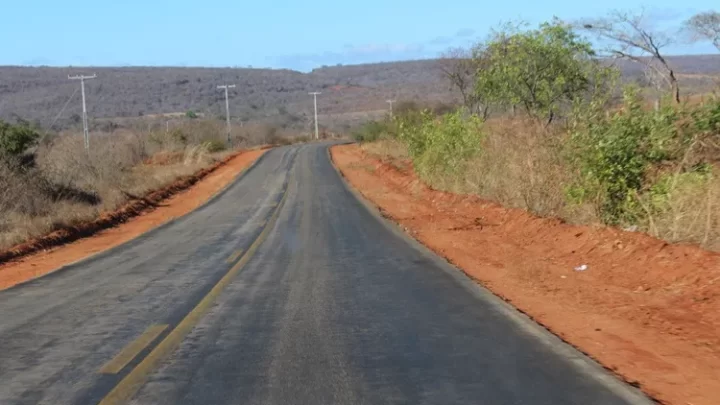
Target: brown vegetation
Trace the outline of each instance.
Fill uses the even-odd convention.
[[[216,163],[193,172],[197,165],[183,165],[183,155],[174,155],[180,162],[170,163],[164,158],[173,155],[159,154],[149,160],[154,162],[142,168],[135,169],[146,177],[155,179],[141,183],[141,187],[151,190],[138,195],[122,190],[127,201],[115,209],[98,213],[94,210],[83,210],[81,206],[69,207],[68,212],[73,214],[72,221],[65,222],[60,216],[67,212],[48,211],[48,218],[28,218],[29,223],[34,220],[41,224],[52,221],[54,230],[47,234],[43,234],[48,230],[41,228],[22,228],[21,224],[15,224],[14,232],[26,235],[35,233],[42,236],[0,251],[0,264],[46,249],[71,242],[125,222],[132,218],[157,208],[159,204],[170,197],[191,187],[208,175],[237,157],[240,152],[234,152]],[[167,179],[177,177],[161,188],[153,189],[159,184],[168,183]],[[25,194],[20,198],[33,198]],[[158,166],[164,167],[158,171]],[[160,165],[155,162],[162,161]]]
[[[0,251],[30,240],[38,240],[34,249],[44,248],[58,240],[73,239],[112,225],[127,217],[123,209],[107,217],[109,213],[124,205],[129,213],[141,210],[154,201],[191,185],[234,151],[226,150],[222,126],[210,121],[193,120],[166,130],[117,130],[110,134],[92,134],[89,153],[84,150],[82,137],[75,134],[65,134],[45,137],[40,143],[17,156],[0,157],[0,187],[4,191],[0,195]],[[302,138],[285,139],[282,133],[264,131],[260,128],[243,128],[233,133],[232,144],[238,147],[247,148],[260,144],[294,142]],[[16,255],[6,252],[1,255],[0,262]]]

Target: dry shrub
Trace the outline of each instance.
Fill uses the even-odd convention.
[[[656,195],[639,199],[642,207],[646,214],[639,225],[653,236],[672,242],[687,242],[697,244],[705,248],[713,250],[720,250],[720,212],[717,201],[720,196],[720,178],[710,175],[681,174],[677,173],[667,179],[670,185],[662,195]]]
[[[149,192],[167,185],[180,177],[189,175],[233,151],[214,152],[217,148],[213,146],[222,135],[212,132],[213,124],[193,123],[192,128],[182,128],[192,134],[183,141],[169,133],[146,131],[126,131],[109,134],[92,134],[90,153],[85,152],[82,136],[75,134],[62,134],[42,143],[35,152],[35,167],[19,167],[6,160],[0,160],[0,228],[0,249],[4,249],[59,228],[96,218],[101,212],[114,209],[132,198],[141,197]]]
[[[469,194],[475,194],[508,206],[526,209],[539,215],[562,216],[572,216],[584,211],[576,209],[572,210],[565,204],[564,188],[568,174],[563,162],[560,148],[562,143],[562,132],[553,128],[549,129],[531,120],[503,118],[498,118],[485,123],[485,131],[480,154],[471,159],[464,170],[453,175],[432,176],[428,179],[431,186],[436,189]],[[397,164],[410,158],[407,145],[396,139],[381,139],[377,141],[363,143],[361,147],[366,152],[390,163]]]
[[[409,154],[407,146],[399,140],[393,139],[383,139],[373,142],[361,144],[361,148],[368,153],[384,160],[396,161],[409,159]]]
[[[525,209],[538,215],[555,216],[564,216],[569,214],[565,203],[564,188],[568,175],[562,159],[561,147],[563,139],[562,132],[552,128],[547,128],[531,120],[521,119],[500,118],[486,122],[487,134],[483,142],[482,153],[471,161],[465,174],[456,188],[463,192],[476,194],[508,206]]]
[[[0,213],[18,212],[30,215],[40,215],[47,212],[48,207],[44,184],[41,179],[36,176],[34,172],[21,170],[11,162],[3,159],[0,159],[0,197]],[[5,214],[0,217],[0,228],[7,228],[7,219]]]

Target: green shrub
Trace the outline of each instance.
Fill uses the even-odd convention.
[[[0,120],[0,154],[11,156],[18,156],[31,147],[36,145],[40,137],[39,133],[24,122],[14,125]]]
[[[654,180],[651,172],[662,173],[662,162],[670,162],[671,166],[683,165],[679,161],[691,143],[696,130],[684,124],[685,112],[668,104],[657,111],[644,109],[638,89],[628,87],[625,92],[623,110],[611,115],[582,113],[575,117],[576,122],[571,137],[570,159],[579,172],[577,182],[568,189],[568,197],[575,202],[595,201],[600,219],[607,224],[636,223],[639,216],[644,215],[639,199],[641,194],[651,188]]]
[[[398,138],[406,144],[411,157],[419,174],[426,178],[441,175],[455,175],[462,172],[468,160],[480,152],[482,137],[482,124],[480,119],[475,116],[464,117],[461,112],[450,113],[440,117],[436,117],[428,110],[417,115],[413,115],[400,120]]]
[[[384,137],[390,138],[394,138],[396,133],[396,126],[394,120],[385,120],[381,121],[371,121],[366,123],[356,130],[354,131],[352,135],[355,140],[359,142],[372,142],[380,139]]]

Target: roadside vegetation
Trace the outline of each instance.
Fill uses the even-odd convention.
[[[59,229],[94,219],[103,213],[116,208],[130,200],[142,198],[149,192],[168,185],[183,176],[187,176],[218,161],[238,148],[249,148],[263,144],[283,144],[308,140],[269,126],[249,126],[233,129],[231,145],[227,145],[224,125],[216,120],[207,120],[189,116],[170,125],[163,122],[138,122],[135,127],[115,129],[110,132],[91,132],[89,152],[85,150],[82,133],[48,133],[23,120],[12,123],[0,121],[0,234],[0,250]]]
[[[542,216],[556,216],[575,223],[598,223],[646,232],[668,241],[695,243],[710,249],[720,250],[720,166],[720,100],[709,87],[703,97],[684,98],[672,65],[668,63],[662,49],[670,43],[671,33],[649,29],[644,14],[611,13],[606,18],[567,23],[556,19],[533,28],[523,24],[505,24],[468,50],[453,50],[442,63],[440,70],[462,97],[462,105],[452,112],[442,113],[425,108],[398,108],[393,117],[367,124],[354,134],[368,152],[400,160],[411,160],[417,174],[433,188],[478,195],[509,206],[522,208]],[[718,12],[702,13],[687,22],[684,30],[695,39],[716,42],[720,31]],[[649,78],[642,86],[624,81],[612,60],[628,59],[641,65]],[[596,36],[602,47],[594,47],[591,38]]]

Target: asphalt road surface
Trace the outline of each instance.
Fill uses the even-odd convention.
[[[0,293],[0,404],[391,404],[641,404],[648,400],[469,280],[458,271],[412,242],[366,207],[344,183],[329,161],[326,143],[272,149],[218,198],[191,214],[120,247],[47,276]]]

